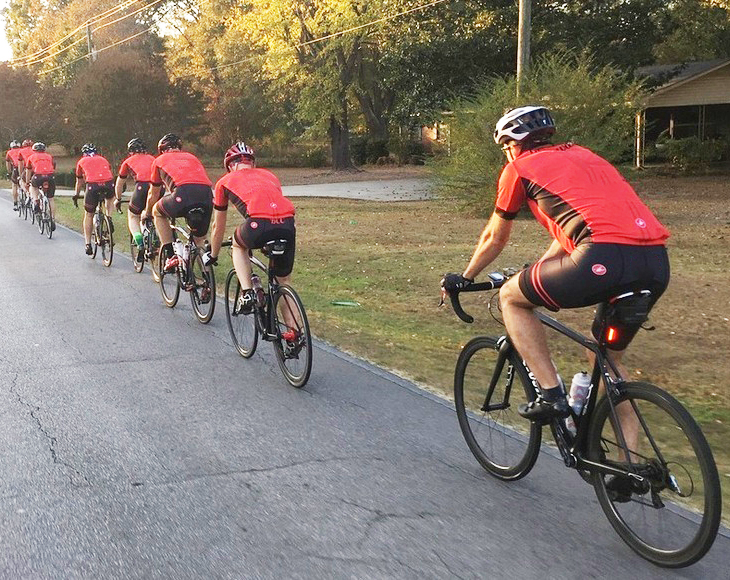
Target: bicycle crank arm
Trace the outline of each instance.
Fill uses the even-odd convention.
[[[579,470],[586,470],[592,472],[598,472],[603,474],[627,477],[633,478],[636,482],[643,484],[647,482],[646,478],[635,473],[630,472],[601,463],[596,462],[585,459],[577,455],[575,468]]]

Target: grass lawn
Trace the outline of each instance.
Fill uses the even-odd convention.
[[[461,271],[467,263],[485,220],[466,216],[445,201],[385,203],[296,197],[298,240],[294,284],[304,301],[315,336],[416,381],[428,389],[450,398],[454,366],[461,347],[475,334],[499,334],[504,328],[490,316],[486,306],[488,296],[468,296],[463,304],[477,319],[474,325],[463,324],[448,307],[437,309],[440,276],[447,271]],[[712,444],[723,484],[726,521],[730,511],[730,366],[730,286],[726,267],[730,260],[730,187],[725,177],[672,178],[646,176],[633,181],[638,190],[673,234],[669,243],[672,277],[670,287],[653,312],[651,322],[657,330],[639,333],[624,360],[635,379],[649,380],[669,390],[691,409]],[[539,257],[550,242],[546,233],[531,217],[516,222],[512,239],[494,267],[520,266]],[[582,353],[564,338],[550,341],[555,360],[564,378],[586,368]],[[558,313],[559,319],[587,332],[592,318],[592,308]],[[69,199],[59,200],[59,220],[79,230],[83,211],[74,209]],[[226,255],[217,271],[220,285],[230,264]],[[360,306],[337,306],[336,301],[353,301]],[[125,218],[117,214],[115,224],[123,225]]]

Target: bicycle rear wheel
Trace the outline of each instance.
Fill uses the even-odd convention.
[[[151,266],[152,274],[154,281],[158,283],[160,282],[160,262],[158,258],[160,251],[160,242],[153,225],[149,230],[148,240],[145,249]]]
[[[132,258],[134,270],[138,273],[142,273],[144,266],[144,248],[140,248],[137,244],[132,234],[129,235],[130,247],[130,253]],[[139,255],[141,251],[142,255],[142,260],[139,260]]]
[[[517,480],[528,474],[536,462],[539,453],[542,429],[538,423],[525,420],[517,414],[517,404],[534,400],[536,394],[527,372],[516,351],[512,348],[503,364],[497,367],[500,342],[493,337],[475,337],[462,350],[456,365],[454,384],[455,407],[462,433],[472,453],[483,468],[495,477],[507,481]],[[489,388],[492,378],[496,381],[491,394]]]
[[[193,310],[198,321],[203,324],[207,324],[212,318],[215,310],[216,296],[216,291],[214,271],[213,265],[206,267],[203,263],[202,256],[200,251],[195,251],[190,261],[192,287],[190,289],[190,294]]]
[[[302,302],[296,292],[290,286],[282,285],[277,288],[274,294],[273,302],[274,329],[278,337],[273,341],[278,362],[285,377],[292,386],[299,388],[303,387],[307,382],[311,372],[312,360],[312,347],[311,336],[307,318]]]
[[[55,224],[54,224],[51,216],[50,207],[50,202],[46,199],[43,206],[43,218],[45,225],[45,233],[50,240],[52,237]]]
[[[24,201],[24,196],[20,193],[18,193],[17,201],[15,209],[18,213],[18,217],[21,218],[23,217]]]
[[[623,419],[621,430],[625,435],[631,455],[631,465],[627,460],[615,428],[608,399],[604,396],[594,410],[588,434],[588,455],[590,459],[618,467],[645,477],[645,484],[630,478],[615,478],[598,473],[594,474],[593,483],[600,505],[614,529],[633,550],[646,559],[660,566],[674,568],[687,566],[697,561],[709,550],[717,534],[721,515],[721,494],[719,477],[711,450],[700,428],[686,409],[673,397],[652,384],[637,382],[621,385],[622,394],[617,401],[634,420]],[[638,436],[631,436],[631,423],[638,429]]]
[[[255,353],[258,342],[258,330],[255,311],[245,314],[241,310],[240,300],[242,293],[241,286],[234,269],[231,269],[227,275],[225,292],[226,308],[226,319],[233,343],[239,354],[245,358],[249,358]]]
[[[113,236],[110,225],[110,218],[104,214],[99,225],[99,231],[100,239],[99,244],[101,248],[103,261],[104,266],[108,267],[111,265],[113,258]]]
[[[173,308],[178,302],[180,291],[180,281],[178,271],[168,273],[164,271],[164,266],[168,255],[161,250],[158,254],[158,270],[160,278],[159,283],[163,301],[168,308]]]
[[[44,233],[46,225],[45,216],[45,207],[42,198],[39,202],[39,210],[36,216],[38,230],[41,235]]]

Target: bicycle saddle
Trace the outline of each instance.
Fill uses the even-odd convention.
[[[261,251],[266,255],[274,255],[272,256],[282,255],[285,253],[288,241],[284,239],[280,239],[278,240],[273,240],[266,242]]]

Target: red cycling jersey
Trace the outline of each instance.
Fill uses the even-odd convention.
[[[6,156],[6,161],[10,162],[13,166],[17,169],[19,161],[19,157],[21,149],[19,148],[12,148],[7,151]]]
[[[88,183],[100,184],[109,182],[113,179],[113,175],[111,167],[108,161],[102,155],[91,155],[82,157],[77,163],[76,168],[76,177],[84,179],[88,185]]]
[[[177,186],[188,184],[203,184],[211,187],[212,183],[199,159],[191,153],[182,151],[169,151],[162,154],[155,159],[151,168],[151,182],[153,186],[160,186],[164,183],[169,192],[174,191]]]
[[[31,146],[27,146],[18,149],[18,158],[19,162],[22,161],[25,165],[29,157],[34,153]]]
[[[267,218],[272,220],[292,217],[296,214],[293,204],[283,195],[279,179],[273,173],[264,169],[248,168],[226,174],[216,183],[214,197],[214,208],[220,211],[226,210],[230,199],[244,217]]]
[[[51,175],[55,173],[55,164],[52,156],[45,152],[35,152],[27,159],[26,168],[30,169],[35,175]]]
[[[151,171],[152,165],[155,160],[155,156],[145,153],[133,153],[123,161],[119,169],[118,176],[124,179],[130,176],[137,182],[149,182],[151,179]]]
[[[663,245],[669,233],[639,198],[634,190],[610,163],[586,148],[567,143],[526,151],[504,167],[500,176],[495,212],[505,219],[514,219],[525,200],[537,219],[560,244],[567,253],[571,253],[579,244],[588,242],[633,245]]]

